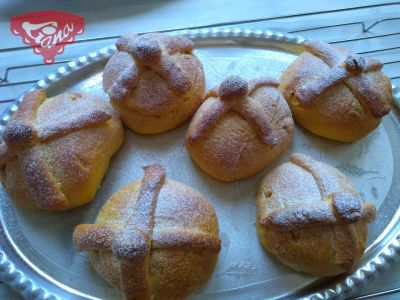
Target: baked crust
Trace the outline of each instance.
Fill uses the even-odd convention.
[[[363,203],[358,193],[345,176],[335,168],[312,159],[302,154],[292,154],[290,162],[281,165],[264,178],[258,191],[257,202],[258,213],[257,220],[257,228],[260,240],[264,247],[276,256],[281,262],[298,271],[319,276],[330,276],[351,271],[364,252],[367,234],[367,223],[372,222],[376,214],[375,207],[369,203]],[[302,184],[293,184],[300,181]]]
[[[118,109],[126,126],[136,132],[147,134],[153,134],[173,129],[191,117],[201,103],[204,94],[205,82],[203,67],[197,57],[192,53],[193,44],[189,39],[178,36],[170,36],[158,33],[151,33],[142,35],[128,34],[117,40],[116,45],[118,52],[110,59],[105,68],[103,76],[103,87],[110,97],[112,105]]]
[[[36,90],[25,95],[18,110],[9,122],[4,130],[3,141],[0,145],[0,171],[2,183],[10,197],[19,205],[25,208],[49,210],[66,210],[82,205],[92,200],[108,166],[111,156],[118,150],[122,143],[124,135],[122,125],[118,115],[108,103],[96,96],[88,94],[72,92],[48,98],[44,90]]]
[[[320,42],[307,42],[305,46],[305,52],[281,74],[281,90],[289,104],[295,119],[304,127],[315,134],[335,140],[350,142],[361,138],[370,132],[378,126],[382,117],[389,113],[392,97],[390,80],[380,71],[383,64],[372,58],[355,55],[345,49]]]
[[[120,290],[126,299],[182,299],[199,287],[209,278],[215,266],[220,248],[217,219],[212,207],[201,194],[177,182],[166,180],[164,169],[158,165],[153,165],[146,168],[143,179],[134,181],[121,189],[111,197],[101,210],[94,224],[81,224],[76,227],[73,237],[74,245],[78,251],[89,251],[92,263],[98,272],[109,282]]]
[[[269,78],[248,81],[236,76],[230,76],[218,87],[206,92],[205,101],[194,116],[186,134],[186,144],[192,158],[205,172],[218,179],[225,181],[231,181],[251,176],[265,167],[274,159],[285,151],[291,141],[293,128],[293,122],[289,108],[278,88],[279,84],[276,80]]]

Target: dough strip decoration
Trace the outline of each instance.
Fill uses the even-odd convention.
[[[107,92],[112,99],[123,103],[128,101],[129,95],[129,91],[134,88],[138,80],[139,72],[139,67],[145,67],[150,68],[165,79],[172,91],[177,94],[184,94],[190,90],[192,83],[190,78],[174,59],[176,53],[188,54],[192,53],[193,47],[193,42],[185,38],[179,36],[167,38],[160,34],[155,33],[145,34],[146,35],[128,34],[123,36],[117,40],[116,45],[117,49],[130,55],[133,59],[135,63],[133,65],[127,66],[118,78],[107,91]]]
[[[364,107],[368,109],[373,116],[378,118],[383,116],[390,112],[390,105],[386,100],[384,94],[380,93],[379,89],[373,79],[368,76],[368,72],[374,72],[379,71],[383,67],[382,63],[372,58],[352,54],[346,50],[321,42],[308,42],[304,44],[307,51],[324,61],[331,69],[322,76],[310,79],[309,83],[297,87],[294,95],[300,104],[306,106],[311,106],[321,94],[340,83],[344,83],[352,91],[354,95]]]
[[[204,250],[215,252],[220,251],[220,242],[216,236],[195,230],[174,228],[166,228],[154,230],[154,216],[159,193],[165,182],[165,171],[159,164],[146,167],[139,194],[132,211],[132,215],[123,227],[97,224],[84,224],[78,225],[74,232],[73,239],[75,247],[78,251],[101,250],[111,251],[121,264],[121,287],[126,296],[135,295],[133,299],[152,299],[151,282],[149,271],[149,263],[151,250],[158,249],[174,249],[195,251]]]
[[[7,163],[19,156],[21,167],[29,184],[31,193],[35,199],[37,206],[42,209],[58,207],[61,208],[68,206],[68,200],[60,188],[50,171],[47,163],[42,157],[41,149],[35,145],[48,142],[77,131],[95,126],[112,118],[112,111],[98,109],[90,111],[77,117],[68,115],[64,119],[60,119],[58,124],[46,124],[45,119],[39,128],[37,122],[37,112],[39,108],[46,100],[46,91],[39,89],[26,94],[12,120],[7,123],[3,135],[3,141],[0,145],[0,168],[5,168]],[[71,94],[71,97],[78,98],[78,94]]]
[[[200,117],[194,125],[193,129],[188,137],[188,142],[194,142],[200,139],[221,119],[223,115],[232,110],[244,118],[253,128],[262,142],[267,145],[274,146],[277,144],[277,139],[273,132],[272,128],[265,115],[264,108],[250,96],[257,88],[268,86],[277,88],[279,84],[275,79],[267,78],[248,82],[237,76],[231,76],[224,80],[218,89],[212,89],[206,94],[205,99],[212,97],[216,99]]]

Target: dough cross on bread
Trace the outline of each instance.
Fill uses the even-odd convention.
[[[321,194],[321,201],[308,201],[298,202],[297,200],[295,205],[290,205],[282,204],[282,208],[270,212],[261,217],[260,224],[272,230],[283,231],[290,231],[323,226],[332,226],[333,231],[336,242],[336,257],[337,263],[347,269],[354,265],[354,258],[347,249],[358,249],[357,238],[357,234],[352,224],[358,221],[372,222],[375,218],[376,212],[374,205],[367,203],[362,203],[358,195],[349,191],[344,185],[344,179],[337,174],[332,174],[330,169],[322,167],[310,158],[301,154],[296,153],[291,155],[291,162],[310,173],[314,178]],[[263,211],[267,211],[264,206]]]
[[[322,201],[304,201],[297,205],[285,207],[269,213],[261,222],[264,225],[273,227],[278,230],[287,231],[308,227],[325,225],[346,224],[355,222],[362,219],[371,222],[375,217],[375,207],[369,203],[362,203],[358,195],[343,190],[341,178],[336,178],[336,176],[327,172],[325,168],[320,168],[315,162],[306,156],[301,154],[296,153],[291,155],[291,162],[309,172],[314,178],[320,191]]]
[[[68,200],[49,171],[49,167],[42,157],[40,149],[35,145],[51,141],[76,131],[92,127],[109,120],[112,116],[112,111],[102,108],[84,111],[84,113],[76,116],[72,115],[67,115],[54,122],[49,123],[42,119],[39,125],[37,119],[37,114],[40,107],[46,100],[46,94],[44,90],[39,89],[31,92],[25,95],[16,113],[6,126],[3,133],[3,141],[0,145],[0,168],[4,168],[7,162],[11,161],[20,154],[20,161],[21,167],[31,187],[31,192],[35,199],[36,204],[39,208],[54,207],[62,208],[68,206]],[[80,97],[80,93],[69,93],[68,96],[74,101]],[[51,198],[52,203],[49,202]]]
[[[313,201],[304,201],[300,204],[277,210],[270,213],[263,219],[261,220],[261,224],[272,227],[278,230],[285,231],[289,231],[303,228],[319,226],[345,224],[352,223],[360,220],[364,220],[371,223],[375,216],[375,210],[373,204],[361,204],[360,200],[353,195],[345,193],[335,193],[319,202]]]
[[[218,89],[212,89],[206,94],[205,99],[212,97],[217,98],[207,109],[193,125],[193,129],[188,137],[188,142],[195,142],[204,136],[228,111],[233,110],[245,119],[254,129],[262,142],[272,146],[276,145],[277,140],[273,133],[272,128],[263,112],[264,108],[255,100],[250,95],[257,89],[265,86],[278,87],[279,83],[275,79],[267,78],[248,82],[237,76],[231,76],[224,80]]]
[[[344,49],[320,42],[308,42],[304,44],[306,50],[326,63],[331,69],[322,76],[317,76],[304,85],[298,86],[294,95],[300,104],[306,106],[311,106],[320,95],[329,89],[343,82],[352,92],[362,106],[369,110],[372,115],[377,118],[386,115],[390,110],[390,106],[385,97],[376,86],[376,82],[367,73],[378,71],[383,67],[382,63],[372,58],[355,55]]]
[[[117,40],[116,45],[117,49],[121,52],[125,52],[132,56],[136,64],[127,66],[118,78],[110,87],[107,92],[112,99],[122,102],[126,102],[128,98],[130,90],[136,86],[139,74],[139,67],[145,67],[150,68],[166,80],[171,90],[177,94],[183,94],[189,91],[193,84],[190,78],[174,59],[174,54],[178,53],[191,54],[193,49],[193,42],[180,36],[166,37],[160,34],[155,33],[145,34],[146,35],[128,34],[123,36]]]
[[[195,230],[180,228],[172,228],[154,229],[154,217],[158,196],[165,180],[165,171],[160,165],[153,165],[146,168],[139,194],[134,207],[132,215],[123,228],[108,225],[92,224],[82,224],[77,226],[73,235],[74,245],[78,251],[99,250],[111,250],[113,254],[121,262],[121,287],[126,295],[135,295],[135,299],[152,299],[149,269],[149,262],[151,250],[162,249],[175,249],[193,251],[204,250],[218,252],[220,248],[220,243],[218,237],[210,234]]]

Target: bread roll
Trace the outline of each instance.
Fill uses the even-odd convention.
[[[270,78],[248,81],[236,76],[227,78],[218,89],[212,89],[206,95],[206,99],[193,118],[186,134],[186,145],[193,160],[208,174],[223,181],[231,181],[248,177],[261,170],[280,155],[285,152],[292,139],[293,122],[289,108],[278,88],[278,82]]]
[[[359,194],[346,177],[336,169],[328,165],[301,154],[293,154],[289,162],[278,167],[265,177],[260,186],[257,197],[257,206],[258,210],[257,223],[258,235],[263,246],[278,258],[281,262],[297,271],[318,276],[330,276],[351,271],[363,255],[365,249],[368,229],[367,224],[375,218],[375,207],[369,203],[363,203]]]
[[[353,142],[365,136],[379,125],[382,117],[389,113],[392,99],[391,82],[381,71],[382,63],[370,57],[362,57],[354,54],[345,49],[335,46],[320,42],[307,42],[305,46],[305,50],[282,74],[280,80],[280,88],[290,107],[295,120],[310,132],[323,137],[344,142]]]
[[[136,132],[144,134],[154,134],[173,129],[191,117],[201,103],[204,94],[205,82],[203,67],[198,59],[193,53],[193,44],[189,39],[178,36],[170,36],[158,33],[140,35],[128,34],[117,40],[116,45],[118,52],[108,61],[103,74],[103,85],[104,89],[110,97],[112,105],[119,111],[125,126]]]
[[[47,98],[44,90],[36,90],[25,95],[18,110],[7,124],[3,136],[3,141],[0,146],[0,175],[1,181],[10,198],[23,208],[49,210],[66,210],[83,205],[92,200],[108,167],[111,156],[120,148],[124,139],[124,131],[118,114],[109,103],[97,96],[86,93],[70,92],[53,97]]]
[[[80,251],[88,251],[94,268],[111,284],[121,291],[125,299],[136,299],[140,300],[153,299],[183,299],[206,282],[212,273],[216,264],[220,247],[217,218],[211,205],[204,196],[192,189],[180,183],[166,179],[164,169],[158,165],[153,165],[146,168],[144,177],[125,186],[114,194],[106,203],[101,210],[94,224],[82,224],[77,226],[74,232],[73,239],[76,248]]]

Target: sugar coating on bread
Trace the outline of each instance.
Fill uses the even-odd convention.
[[[319,77],[312,79],[304,85],[298,87],[295,92],[295,96],[299,102],[304,105],[311,105],[317,98],[321,94],[326,90],[342,82],[344,82],[353,92],[355,96],[371,113],[375,117],[381,117],[390,112],[390,105],[385,96],[378,89],[374,88],[373,83],[368,77],[361,75],[364,73],[378,71],[383,67],[382,63],[372,58],[368,57],[364,58],[360,56],[350,54],[348,51],[320,42],[309,42],[305,44],[306,50],[323,60],[331,69],[327,73],[325,77]]]
[[[374,205],[362,202],[359,195],[344,175],[334,168],[303,155],[297,153],[292,155],[290,163],[284,164],[272,171],[263,181],[260,186],[257,198],[258,215],[257,224],[260,239],[265,248],[273,253],[285,264],[299,271],[321,276],[329,276],[350,271],[362,255],[364,250],[367,231],[366,224],[374,220],[376,213]],[[323,246],[310,253],[309,245],[314,245],[318,240]]]
[[[220,243],[215,215],[212,208],[202,196],[184,186],[166,181],[164,169],[158,165],[153,165],[145,168],[145,174],[137,190],[135,182],[119,191],[102,210],[95,224],[86,224],[80,225],[75,229],[73,239],[75,247],[80,251],[104,251],[105,258],[100,254],[94,256],[95,266],[105,278],[117,287],[121,289],[126,299],[151,299],[158,296],[162,299],[181,298],[189,293],[206,279],[214,267],[213,263],[220,249]],[[175,253],[179,256],[204,255],[209,257],[210,265],[181,265],[182,269],[176,274],[170,276],[168,286],[164,286],[165,273],[169,273],[162,267],[169,266],[172,270],[178,266],[169,265],[174,262],[164,257],[157,271],[153,274],[153,261],[159,259],[156,253]],[[180,289],[180,277],[185,276],[189,268],[193,277]],[[119,267],[109,269],[105,272],[101,272],[105,264],[108,265],[110,261],[118,262]],[[197,269],[203,270],[204,274],[195,275]]]
[[[131,35],[125,36],[117,41],[116,46],[118,50],[130,54],[138,66],[148,67],[153,69],[165,79],[174,93],[185,93],[190,89],[191,85],[189,76],[170,56],[176,54],[177,52],[185,54],[191,54],[192,50],[192,42],[188,39],[186,44],[181,41],[185,38],[167,38],[160,34],[147,34],[142,36],[136,35]],[[127,97],[130,89],[132,89],[137,82],[135,79],[139,74],[139,70],[133,65],[126,69],[110,88],[108,92],[111,98],[122,102],[127,101]],[[190,48],[187,44],[191,44]]]
[[[248,85],[248,83],[244,80],[238,76],[231,76],[229,77],[223,81],[218,89],[218,96],[219,96],[221,100],[226,101],[232,100],[233,101],[237,99],[239,100],[247,96],[249,92]]]
[[[2,170],[2,182],[12,198],[25,199],[16,201],[23,206],[34,207],[42,209],[67,209],[72,205],[69,198],[63,191],[64,186],[59,178],[68,173],[66,169],[56,167],[64,162],[59,161],[55,164],[50,163],[52,154],[62,156],[73,165],[74,158],[69,157],[79,151],[83,156],[87,148],[82,141],[73,142],[71,141],[81,134],[88,136],[91,129],[95,138],[97,129],[111,125],[115,133],[119,131],[120,136],[117,147],[122,143],[123,134],[119,119],[112,107],[101,99],[95,96],[83,93],[68,93],[47,99],[44,90],[36,90],[25,95],[19,109],[4,129],[3,141],[0,146],[0,166]],[[25,191],[17,191],[20,184],[25,187]],[[86,136],[86,141],[90,144],[91,139]],[[20,181],[24,180],[18,184],[14,180]],[[83,177],[82,183],[86,181]],[[27,203],[27,198],[31,204]]]
[[[273,159],[284,151],[290,142],[293,128],[293,122],[290,111],[283,97],[277,88],[279,84],[276,80],[269,78],[264,78],[248,81],[236,76],[231,76],[224,80],[218,88],[212,89],[206,93],[206,100],[196,113],[186,133],[186,144],[193,159],[208,173],[216,178],[228,181],[246,177],[253,174],[263,168]],[[243,162],[254,156],[254,162],[249,164]],[[250,146],[255,150],[248,151]],[[235,151],[234,155],[228,151]]]
[[[113,104],[121,113],[124,123],[131,129],[140,133],[155,133],[167,130],[177,126],[191,116],[200,103],[204,93],[205,80],[202,65],[193,53],[193,43],[187,38],[156,33],[142,35],[128,34],[117,40],[116,45],[118,52],[110,59],[105,68],[103,76],[103,87],[110,97]]]
[[[279,83],[269,78],[262,80],[260,79],[251,83],[251,87],[250,91],[247,81],[237,76],[230,76],[222,82],[217,93],[215,89],[208,92],[206,97],[218,97],[220,101],[214,103],[214,105],[210,107],[192,124],[187,138],[190,143],[199,139],[209,130],[211,130],[213,125],[227,112],[232,110],[242,116],[245,120],[251,124],[263,142],[270,145],[274,145],[276,143],[271,126],[268,121],[262,113],[262,108],[255,102],[250,104],[245,100],[257,88],[264,86],[278,87]]]
[[[281,83],[280,87],[291,108],[294,118],[305,128],[318,135],[340,141],[351,142],[364,136],[378,126],[381,118],[389,113],[392,96],[390,80],[381,71],[382,63],[370,57],[362,57],[339,47],[320,42],[308,42],[304,44],[305,50],[283,73],[280,79]]]
[[[355,222],[361,220],[371,222],[375,216],[375,209],[372,205],[368,203],[362,206],[359,199],[352,195],[348,195],[341,193],[337,193],[328,198],[316,203],[313,201],[305,201],[299,205],[295,205],[271,212],[266,217],[260,221],[261,225],[270,226],[277,230],[288,231],[303,228],[319,226],[343,224]]]

